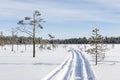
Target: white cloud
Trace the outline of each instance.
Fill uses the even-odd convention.
[[[49,2],[45,1],[37,1],[33,3],[31,2],[24,2],[15,0],[11,1],[9,0],[5,0],[7,1],[1,1],[0,4],[0,9],[1,7],[0,12],[1,12],[0,15],[1,18],[4,18],[8,19],[6,18],[12,19],[17,18],[21,18],[25,16],[32,16],[31,12],[32,13],[34,10],[38,10],[37,9],[41,11],[43,15],[46,19],[46,20],[55,22],[57,19],[57,21],[66,20],[72,20],[89,21],[95,21],[108,22],[119,23],[120,16],[119,14],[115,15],[116,14],[113,14],[118,12],[113,10],[116,9],[120,9],[120,5],[119,7],[120,1],[118,0],[99,0],[101,1],[91,0],[91,2],[96,3],[97,4],[93,5],[90,3],[86,3],[86,4],[84,7],[84,5],[78,5],[76,2],[76,5],[71,3],[64,3],[60,1],[53,2],[47,1]],[[102,10],[99,8],[106,8]],[[90,1],[86,0],[86,1],[90,2]],[[90,8],[89,6],[93,6],[91,7]],[[89,5],[88,6],[87,8],[87,6],[86,5]],[[81,2],[80,4],[82,4]]]
[[[54,35],[56,32],[56,36],[59,35],[59,32],[63,34],[61,37],[63,36],[63,38],[65,33],[66,35],[70,33],[68,30],[68,33],[66,29],[66,31],[59,30],[60,28],[60,26],[65,27],[66,25],[69,26],[69,25],[73,27],[70,28],[75,27],[73,26],[75,25],[70,23],[69,22],[69,21],[74,23],[76,21],[81,23],[81,21],[85,21],[87,22],[92,21],[94,25],[94,21],[99,23],[105,22],[102,24],[107,23],[109,23],[120,24],[120,10],[120,1],[118,0],[24,0],[26,1],[20,0],[2,0],[0,3],[0,24],[1,22],[0,26],[2,26],[1,28],[4,30],[6,30],[2,27],[5,26],[7,30],[9,28],[10,30],[13,25],[17,23],[17,21],[22,19],[26,16],[32,16],[32,14],[34,10],[38,10],[42,13],[42,17],[46,19],[44,20],[48,23],[45,23],[45,27],[47,24],[47,29],[41,30],[45,33],[42,33],[45,35],[51,31]],[[49,25],[49,23],[56,23],[54,24],[61,23],[66,23],[67,20],[67,24],[59,25]],[[52,30],[49,28],[53,26],[54,27],[58,26],[57,27],[58,31],[57,31],[53,29]],[[5,20],[3,24],[1,21]],[[77,23],[77,25],[75,24],[77,26],[79,26]],[[81,26],[85,26],[83,25],[79,25]],[[40,30],[39,32],[41,32]],[[62,2],[63,1],[65,2]],[[74,37],[74,34],[73,35]]]

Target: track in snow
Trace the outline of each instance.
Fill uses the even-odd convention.
[[[71,49],[71,53],[65,61],[58,67],[54,70],[52,71],[54,72],[52,72],[44,78],[41,80],[95,80],[94,74],[93,73],[90,67],[90,65],[88,61],[82,53],[77,50],[73,49]]]

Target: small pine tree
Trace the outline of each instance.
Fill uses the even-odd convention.
[[[2,32],[0,32],[0,45],[1,47],[4,46],[4,38],[2,37],[4,37]]]
[[[88,53],[96,55],[95,56],[95,63],[97,66],[98,58],[100,59],[104,59],[105,57],[105,53],[106,49],[107,49],[105,44],[103,44],[104,40],[104,36],[103,38],[102,35],[99,34],[99,29],[95,28],[96,29],[92,30],[92,36],[89,41],[91,48],[87,50],[88,52]]]

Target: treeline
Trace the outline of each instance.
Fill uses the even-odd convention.
[[[78,38],[64,39],[56,39],[52,40],[39,38],[36,38],[36,44],[42,44],[40,43],[45,44],[89,44],[89,42],[90,38],[82,37],[84,38]],[[25,37],[21,36],[23,37],[13,36],[15,37],[8,36],[4,37],[6,36],[0,36],[0,45],[5,44],[12,44],[10,43],[17,44],[32,44],[33,42],[33,41],[32,37]],[[105,37],[104,39],[104,43],[107,44],[120,44],[120,37]]]
[[[31,37],[25,37],[21,36],[21,37],[16,36],[10,37],[12,36],[5,36],[7,37],[3,36],[1,37],[0,38],[0,42],[1,46],[3,44],[32,44],[33,42],[33,38]],[[36,38],[36,44],[40,43],[41,42],[41,38]]]
[[[89,38],[84,37],[82,38],[74,38],[61,40],[57,39],[59,40],[54,40],[54,43],[63,44],[89,44],[89,43],[91,39]],[[120,44],[120,37],[105,37],[103,43],[108,44]],[[52,40],[51,43],[53,42]]]

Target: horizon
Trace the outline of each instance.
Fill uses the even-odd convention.
[[[25,16],[30,16],[30,18],[35,10],[36,10],[40,11],[41,15],[41,17],[47,22],[45,23],[41,23],[43,27],[43,30],[37,30],[37,32],[36,36],[39,37],[43,37],[43,39],[49,39],[48,34],[55,36],[55,39],[66,39],[73,38],[88,37],[88,38],[92,35],[92,31],[95,27],[96,28],[100,29],[100,33],[104,36],[111,37],[119,37],[120,35],[119,31],[120,29],[120,10],[119,12],[120,6],[120,1],[118,0],[109,0],[103,1],[105,0],[98,1],[94,0],[88,1],[90,0],[73,0],[75,1],[69,0],[60,0],[62,1],[56,0],[44,0],[46,1],[40,0],[25,0],[27,1],[21,0],[1,0],[0,5],[1,10],[0,17],[0,32],[3,32],[4,35],[11,35],[11,32],[12,28],[15,28],[20,25],[16,25],[19,20],[24,19]],[[19,33],[18,36],[30,36],[23,33]]]

